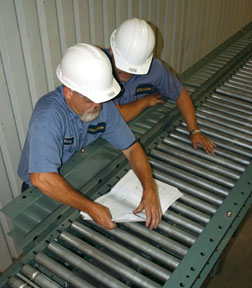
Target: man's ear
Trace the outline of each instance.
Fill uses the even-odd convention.
[[[70,99],[72,97],[73,91],[69,88],[65,86],[63,86],[63,92],[65,96],[66,99]]]

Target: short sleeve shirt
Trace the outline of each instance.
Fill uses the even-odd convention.
[[[97,138],[102,137],[116,147],[122,150],[126,149],[132,145],[136,140],[131,130],[121,116],[114,103],[110,101],[102,104],[102,109],[98,117],[92,121],[88,122],[81,121],[78,115],[67,105],[63,92],[63,86],[59,86],[57,89],[41,98],[37,103],[31,118],[27,135],[18,169],[18,174],[21,179],[31,186],[30,177],[30,173],[54,172],[58,173],[63,164],[84,147],[94,142]]]
[[[179,97],[182,91],[183,87],[181,83],[172,72],[167,69],[160,61],[155,58],[154,57],[148,73],[144,75],[134,75],[129,81],[125,82],[121,82],[122,90],[120,94],[116,97],[113,100],[115,104],[126,104],[137,100],[147,95],[147,94],[158,93],[169,99],[169,100],[176,101]],[[111,54],[109,49],[104,49],[104,51],[111,60]]]

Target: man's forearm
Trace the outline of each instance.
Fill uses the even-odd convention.
[[[176,102],[176,104],[180,111],[187,125],[189,131],[191,131],[197,129],[198,129],[197,121],[193,104],[190,97],[184,87],[179,97]]]
[[[143,100],[145,99],[139,99],[139,100],[129,103],[120,105],[116,105],[122,116],[126,122],[129,122],[135,118],[148,107],[147,103]]]
[[[102,226],[107,229],[113,229],[116,227],[116,223],[112,222],[112,217],[108,208],[98,203],[94,202],[90,200],[74,189],[67,183],[62,176],[56,173],[31,173],[31,180],[32,184],[41,190],[45,194],[49,197],[55,200],[64,204],[85,212],[89,214],[96,223]]]
[[[163,96],[157,93],[153,93],[155,94],[149,94],[144,96],[144,97],[137,100],[133,102],[126,104],[118,105],[117,103],[117,108],[118,108],[122,116],[126,122],[128,122],[132,120],[145,110],[147,108],[155,105],[159,103],[164,103],[164,101],[160,98]]]
[[[41,190],[45,194],[49,197],[57,201],[70,206],[77,209],[87,212],[89,206],[91,201],[81,194],[72,188],[66,180],[60,175],[56,173],[31,173],[31,180],[32,184]]]
[[[139,179],[142,185],[144,190],[147,189],[153,188],[154,182],[152,176],[151,168],[147,159],[146,155],[138,142],[128,149],[123,151],[124,155],[128,158],[128,160],[130,163],[133,170]]]

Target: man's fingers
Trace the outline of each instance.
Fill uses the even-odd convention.
[[[143,204],[141,202],[140,205],[132,212],[134,213],[138,213],[142,212],[142,211],[144,208]]]
[[[152,229],[156,229],[158,226],[161,220],[162,216],[162,214],[161,209],[153,209],[151,210],[147,210],[146,213],[146,227],[149,227],[152,231]]]
[[[146,227],[149,227],[151,223],[152,219],[152,215],[151,214],[150,209],[145,209],[146,217]]]
[[[196,149],[198,146],[199,143],[207,154],[208,153],[214,154],[214,148],[216,145],[211,141],[206,138],[203,134],[199,133],[195,133],[190,137],[194,148]]]
[[[109,209],[101,204],[95,203],[95,205],[96,209],[95,209],[94,213],[90,214],[90,215],[97,224],[105,228],[106,229],[112,230],[113,229],[116,227],[116,224],[113,220],[112,222],[112,216]]]

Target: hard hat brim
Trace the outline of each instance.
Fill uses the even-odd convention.
[[[110,88],[104,91],[105,90],[100,91],[98,90],[94,91],[91,93],[86,93],[87,95],[83,94],[92,101],[96,103],[101,103],[106,102],[111,100],[118,95],[121,90],[120,86],[117,82],[113,76],[112,84]],[[79,92],[80,93],[82,94],[83,93]]]
[[[117,82],[113,76],[112,78],[112,82],[111,86],[107,89],[106,90],[102,89],[103,90],[93,89],[84,89],[75,85],[68,79],[65,79],[62,74],[60,64],[57,68],[56,72],[57,76],[61,83],[72,90],[77,92],[86,97],[95,103],[101,103],[106,102],[112,99],[118,95],[121,90],[120,86]]]
[[[140,65],[131,65],[130,63],[126,63],[123,58],[119,55],[112,49],[115,61],[115,64],[117,68],[127,73],[139,75],[144,75],[148,73],[152,62],[153,57],[153,53],[146,61],[146,62]]]

